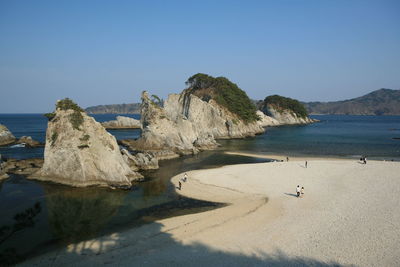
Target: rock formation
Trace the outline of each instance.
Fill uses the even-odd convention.
[[[33,140],[31,136],[22,136],[22,137],[18,139],[17,144],[25,144],[26,147],[30,147],[31,148],[44,146],[45,145],[35,140]]]
[[[270,105],[269,104],[265,110],[264,108],[264,112],[266,112],[267,116],[271,117],[273,119],[278,122],[278,124],[268,125],[271,126],[285,125],[300,124],[307,124],[312,123],[318,121],[307,117],[302,117],[297,115],[297,114],[290,110],[285,110],[279,111],[274,107]]]
[[[263,127],[274,126],[278,126],[282,124],[277,120],[269,116],[265,115],[262,111],[258,110],[257,113],[260,119],[258,122],[259,125]]]
[[[16,139],[12,133],[10,132],[6,126],[0,124],[0,146],[8,145],[14,143]]]
[[[267,125],[269,120],[264,117],[265,124],[263,125],[270,126],[286,125],[295,124],[307,124],[312,123],[318,121],[312,119],[308,117],[308,113],[303,104],[298,101],[294,99],[289,98],[277,95],[267,96],[263,101],[258,101],[257,107],[267,116],[273,119],[273,121],[271,121],[271,125]]]
[[[1,155],[0,153],[0,181],[4,179],[8,178],[8,176],[6,172],[5,165],[5,161],[4,163]]]
[[[92,185],[126,187],[124,186],[131,186],[131,181],[143,177],[138,173],[133,171],[124,160],[114,136],[108,133],[103,126],[85,113],[82,109],[69,99],[65,99],[57,102],[55,113],[50,117],[46,134],[46,141],[43,166],[38,172],[31,176],[31,178],[42,180],[55,182],[79,187]]]
[[[141,125],[140,120],[137,120],[133,118],[122,116],[117,116],[115,120],[104,122],[101,124],[107,129],[136,129],[141,128]]]
[[[142,93],[141,119],[142,127],[142,137],[129,147],[137,150],[154,151],[171,151],[176,154],[180,155],[185,154],[194,154],[202,150],[212,149],[218,146],[216,139],[241,138],[263,133],[264,129],[255,121],[247,123],[226,108],[220,105],[213,99],[203,100],[186,89],[180,94],[171,94],[165,102],[163,107],[159,106],[150,99],[147,92]]]

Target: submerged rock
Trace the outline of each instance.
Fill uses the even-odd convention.
[[[3,146],[11,144],[15,142],[16,140],[15,136],[10,132],[6,126],[0,124],[0,146]]]
[[[89,116],[78,106],[69,99],[65,99],[57,103],[56,111],[49,121],[46,133],[46,141],[43,166],[38,172],[31,176],[31,178],[65,184],[78,187],[94,185],[105,186],[122,187],[131,186],[131,181],[142,177],[140,174],[132,170],[124,160],[114,136],[108,133],[102,125]]]
[[[29,147],[31,148],[44,146],[44,144],[32,139],[32,137],[30,136],[22,136],[22,137],[18,139],[17,144],[25,144],[25,147]]]
[[[5,160],[2,164],[1,163],[3,172],[8,174],[29,175],[31,175],[38,171],[43,165],[43,159],[36,158],[28,159],[24,159],[20,160],[16,159],[10,159],[12,158]]]
[[[101,124],[107,129],[137,129],[141,128],[141,125],[140,120],[137,120],[133,118],[122,116],[117,116],[115,120],[104,122]]]

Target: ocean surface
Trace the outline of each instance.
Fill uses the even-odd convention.
[[[2,226],[12,226],[15,221],[14,216],[39,203],[41,211],[35,216],[32,224],[15,233],[4,241],[0,232],[0,259],[5,250],[10,249],[17,257],[30,257],[69,243],[95,237],[115,231],[120,231],[159,219],[216,208],[219,204],[184,198],[176,194],[169,180],[172,176],[189,170],[216,167],[228,164],[251,163],[264,162],[269,160],[224,154],[223,151],[237,151],[294,156],[316,156],[358,158],[364,154],[370,159],[400,160],[400,140],[394,139],[400,137],[400,116],[312,116],[322,121],[311,125],[271,127],[267,129],[265,134],[251,138],[217,141],[222,145],[218,150],[202,152],[194,156],[187,156],[176,159],[160,162],[160,169],[144,173],[145,181],[137,184],[130,190],[113,190],[105,188],[73,188],[66,186],[30,180],[18,175],[13,175],[8,179],[0,182],[0,231]],[[6,125],[17,138],[26,135],[44,143],[47,119],[40,114],[0,114],[0,124]],[[27,158],[43,158],[44,148],[0,147],[0,154],[5,157],[22,159]],[[140,136],[140,130],[109,130],[117,139],[136,138]],[[92,115],[99,122],[115,119],[118,114]],[[137,118],[138,115],[124,115]]]

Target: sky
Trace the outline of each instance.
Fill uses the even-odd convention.
[[[381,88],[400,89],[400,0],[357,1],[349,0],[237,1],[233,0],[139,1],[74,1],[40,1],[0,0],[0,113],[40,113],[53,111],[56,100],[69,97],[83,107],[95,105],[140,102],[140,94],[144,89],[165,99],[171,93],[180,93],[185,87],[185,80],[197,73],[205,73],[214,76],[223,76],[235,83],[253,99],[263,99],[270,94],[277,94],[303,101],[335,101],[357,97]]]

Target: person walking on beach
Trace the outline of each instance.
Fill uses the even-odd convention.
[[[178,186],[179,184],[178,189],[181,190],[181,186],[182,186],[181,182],[179,180],[178,184]]]
[[[289,157],[286,157],[287,163],[289,161]]]
[[[301,190],[299,184],[296,189],[297,198],[298,197],[300,197],[300,194]]]
[[[304,194],[304,187],[302,187],[301,190],[300,194],[301,192],[301,196],[305,195]]]
[[[367,158],[365,156],[363,159],[364,164],[367,164]]]
[[[306,160],[305,162],[305,168],[307,168],[307,164],[308,164]]]
[[[188,177],[187,173],[185,173],[184,176],[183,181],[186,182]]]

